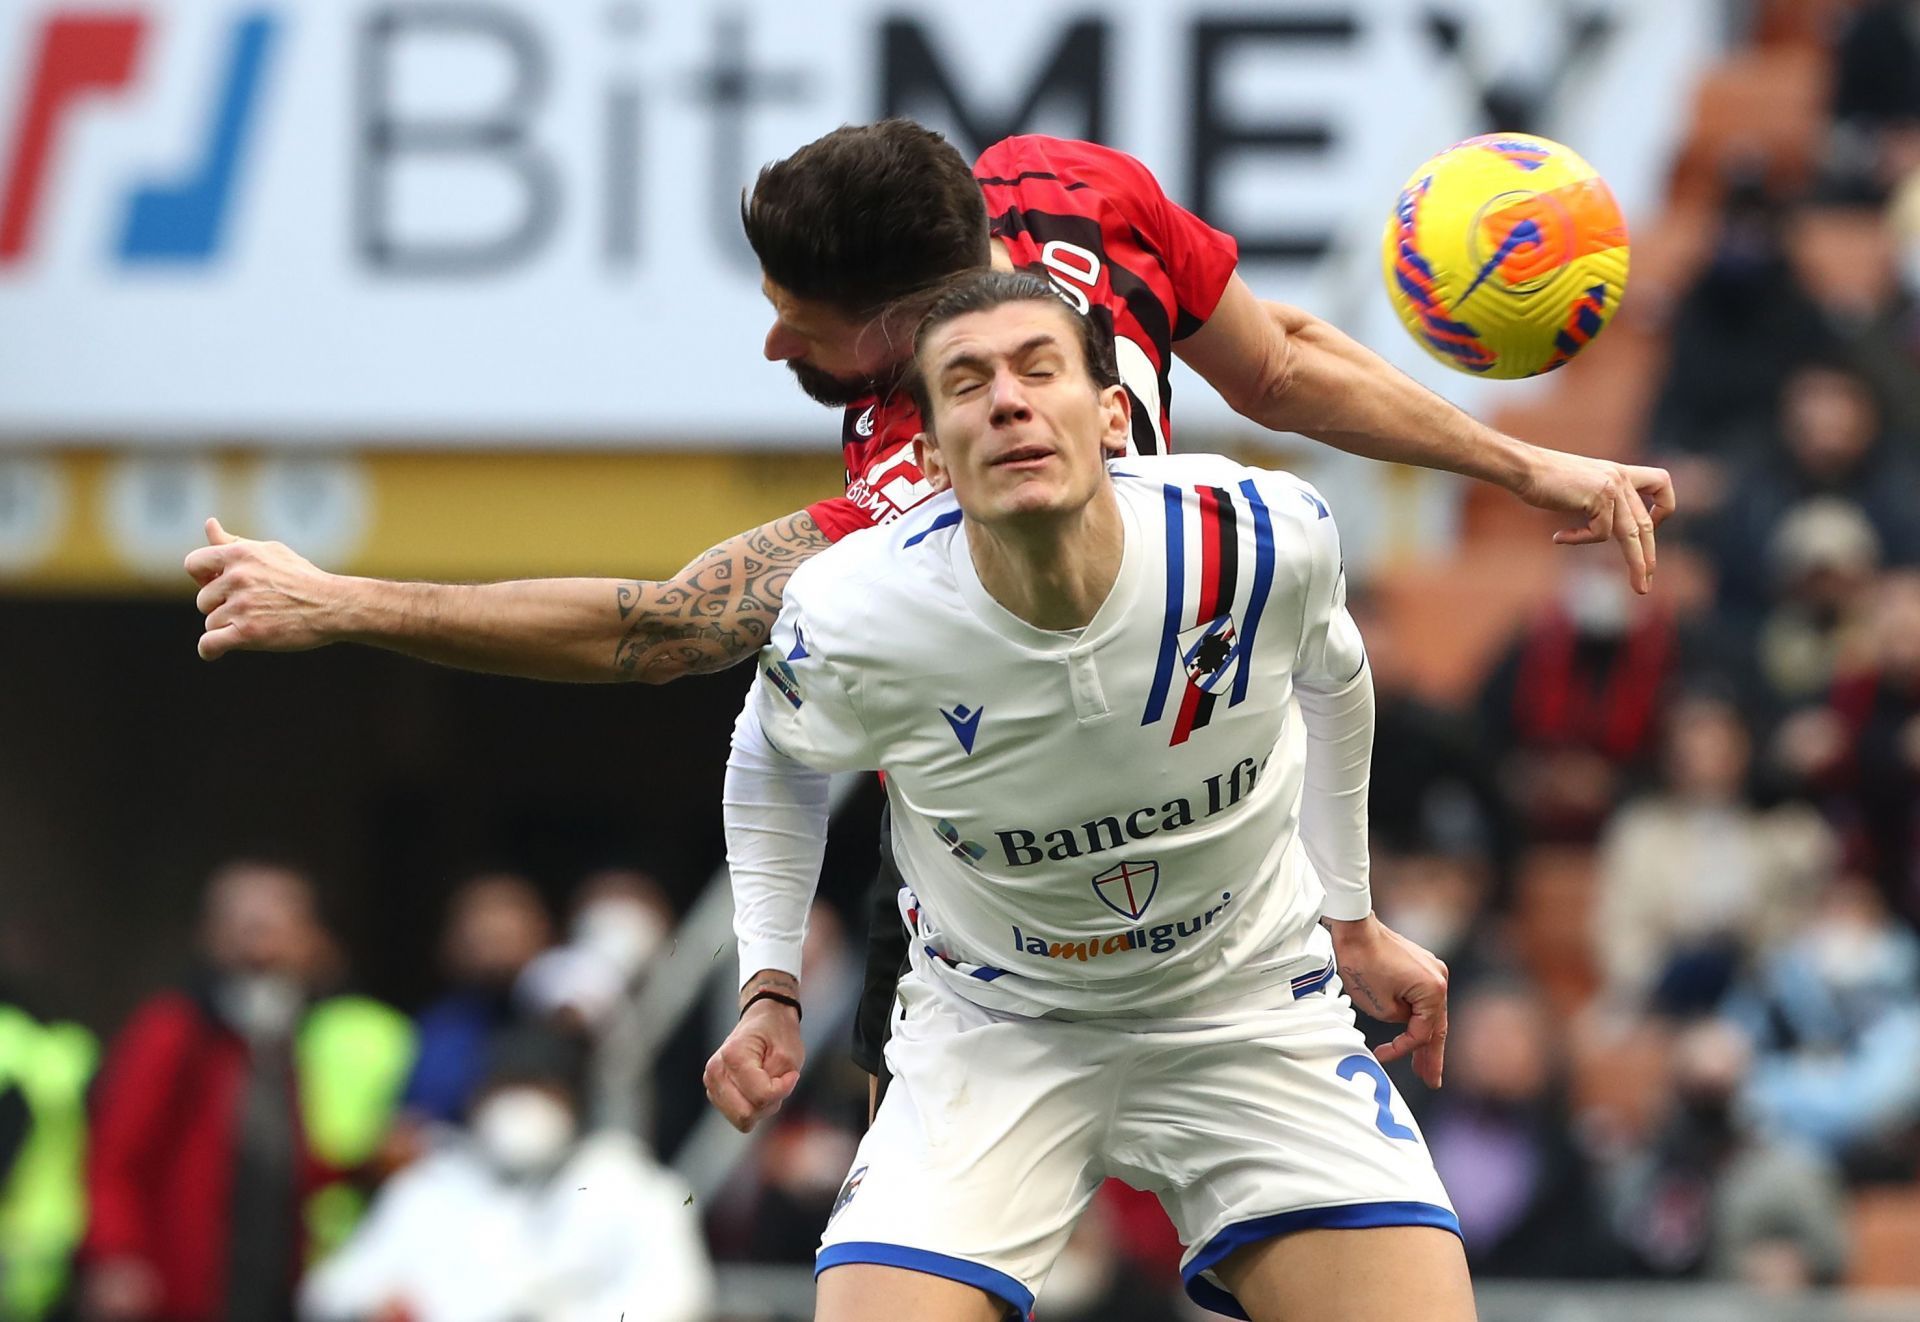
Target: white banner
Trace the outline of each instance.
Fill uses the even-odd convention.
[[[1466,382],[1430,365],[1391,321],[1377,271],[1377,236],[1399,182],[1432,151],[1500,122],[1571,141],[1606,174],[1635,218],[1655,203],[1693,79],[1713,40],[1711,4],[1624,0],[1518,6],[1499,0],[1358,0],[1255,4],[1216,0],[1104,0],[1098,7],[1019,0],[740,0],[699,5],[593,0],[115,0],[113,4],[17,2],[0,11],[0,441],[656,444],[817,444],[832,426],[759,351],[769,318],[737,219],[739,192],[759,166],[841,123],[906,112],[950,133],[969,154],[1014,130],[1098,137],[1143,157],[1175,196],[1242,239],[1245,273],[1259,292],[1318,310],[1455,395]],[[1188,429],[1224,418],[1217,401],[1188,385],[1179,408]]]

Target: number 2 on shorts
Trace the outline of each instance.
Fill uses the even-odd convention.
[[[1415,1131],[1394,1119],[1391,1111],[1392,1091],[1389,1079],[1377,1061],[1369,1055],[1355,1054],[1343,1059],[1335,1071],[1342,1080],[1351,1080],[1361,1074],[1369,1075],[1374,1085],[1374,1095],[1378,1108],[1375,1122],[1378,1129],[1389,1138],[1412,1141],[1416,1139]]]

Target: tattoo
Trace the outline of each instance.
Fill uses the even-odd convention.
[[[797,999],[799,995],[799,982],[794,976],[777,970],[762,970],[754,975],[741,989],[739,995],[739,1004],[743,1007],[751,997],[763,991],[770,991]]]
[[[1357,990],[1365,1000],[1367,1013],[1377,1019],[1387,1020],[1391,1014],[1391,1007],[1382,1001],[1361,972],[1352,965],[1342,965],[1339,970],[1343,986],[1351,990]]]
[[[617,586],[616,603],[621,621],[630,621],[615,650],[612,665],[622,678],[660,684],[687,674],[712,673],[750,656],[765,643],[778,616],[786,583],[797,567],[832,543],[804,510],[728,540],[704,553],[669,581],[630,581]]]

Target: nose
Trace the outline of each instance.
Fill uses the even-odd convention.
[[[768,331],[763,348],[763,356],[770,362],[782,362],[803,357],[805,344],[777,319]]]
[[[1003,367],[995,375],[991,385],[991,409],[990,420],[994,426],[1003,426],[1032,419],[1031,409],[1024,397],[1024,391],[1018,375]]]

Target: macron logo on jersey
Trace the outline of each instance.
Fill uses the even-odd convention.
[[[971,709],[963,702],[951,710],[939,709],[966,753],[970,756],[973,750],[981,716],[984,710],[980,708]]]
[[[805,659],[811,655],[805,644],[803,630],[796,626],[794,647],[787,655],[786,660],[791,661]]]

